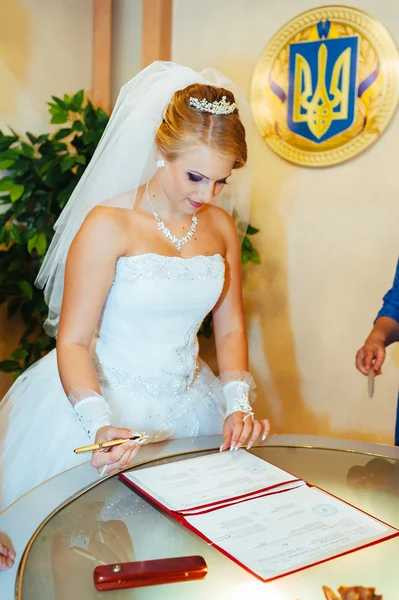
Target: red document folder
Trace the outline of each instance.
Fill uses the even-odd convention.
[[[270,581],[393,538],[399,536],[398,530],[317,487],[311,485],[247,452],[242,450],[232,453],[214,454],[138,470],[118,475],[124,482],[236,563],[262,581]],[[245,493],[228,495],[229,490],[240,490]],[[246,524],[240,529],[239,521]],[[197,500],[204,497],[203,502]]]

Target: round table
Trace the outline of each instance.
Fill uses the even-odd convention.
[[[7,533],[18,553],[19,560],[12,571],[0,573],[0,596],[2,600],[89,600],[106,597],[94,589],[92,576],[95,566],[102,564],[198,554],[205,558],[210,572],[204,580],[110,592],[106,594],[107,600],[178,599],[221,599],[236,600],[251,596],[269,600],[324,600],[323,585],[337,592],[340,585],[374,587],[384,600],[397,600],[399,587],[399,538],[392,539],[268,583],[261,582],[188,530],[141,498],[116,476],[99,479],[90,465],[86,464],[55,477],[26,495],[0,516],[0,530]],[[254,454],[291,473],[334,494],[399,529],[399,448],[382,445],[310,436],[276,435],[251,449]],[[142,448],[134,468],[197,456],[218,450],[222,439],[218,435],[206,438],[175,440]]]

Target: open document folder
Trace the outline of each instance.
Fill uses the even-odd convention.
[[[305,482],[246,451],[240,450],[235,452],[224,452],[137,470],[120,475],[121,479],[144,494],[147,498],[234,561],[264,581],[268,581],[399,535],[399,531],[328,493]]]

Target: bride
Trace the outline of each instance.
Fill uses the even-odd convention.
[[[248,370],[247,344],[244,322],[241,285],[240,239],[248,219],[249,194],[245,129],[241,119],[245,117],[245,104],[233,84],[211,69],[199,73],[172,63],[154,63],[123,87],[103,137],[87,169],[57,223],[55,235],[36,282],[44,288],[49,310],[46,330],[57,337],[56,349],[23,373],[0,404],[0,510],[43,481],[88,459],[72,451],[78,446],[144,433],[146,443],[170,438],[224,433],[221,451],[251,445],[269,432],[268,420],[255,420],[250,402],[254,385]],[[142,442],[130,440],[107,451],[93,452],[91,461],[101,474],[113,473],[133,462]],[[218,379],[198,357],[197,332],[204,318],[212,310],[219,372]]]

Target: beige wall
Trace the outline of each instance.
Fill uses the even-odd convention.
[[[113,0],[113,8],[112,47],[112,99],[114,104],[117,97],[121,86],[137,74],[141,68],[141,47],[142,37],[141,33],[142,15],[142,0]]]
[[[388,355],[383,377],[377,379],[375,400],[368,402],[365,379],[354,370],[354,356],[369,330],[383,294],[391,283],[399,249],[399,205],[398,158],[399,114],[378,143],[361,156],[338,167],[321,170],[309,170],[293,166],[276,156],[255,131],[254,180],[251,222],[262,230],[254,239],[262,255],[262,265],[246,268],[245,299],[250,341],[251,368],[259,385],[259,408],[270,416],[275,431],[309,433],[392,442],[397,389],[399,380],[399,347]],[[277,30],[296,14],[321,4],[305,0],[201,0],[174,0],[172,59],[198,69],[211,65],[221,70],[248,92],[254,67],[266,43]],[[371,13],[388,27],[395,40],[399,43],[399,4],[395,1],[351,0],[348,4]]]
[[[0,46],[0,79],[1,83],[0,104],[0,129],[8,124],[20,131],[27,129],[34,132],[42,132],[47,130],[49,121],[46,102],[51,100],[51,95],[61,95],[75,92],[82,88],[90,89],[92,68],[92,28],[93,0],[0,0],[0,21],[1,25]]]

